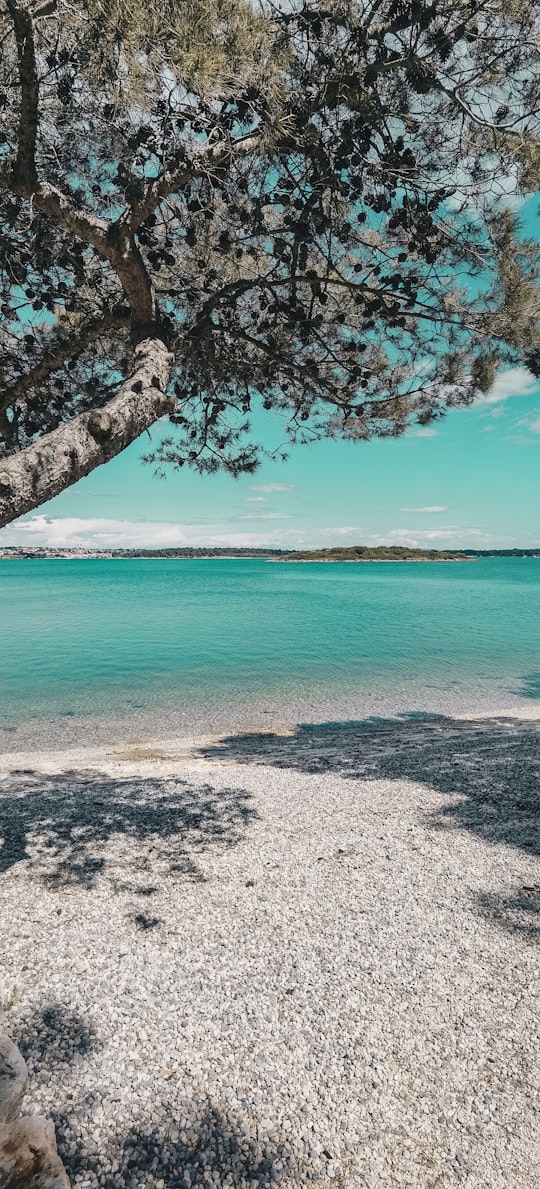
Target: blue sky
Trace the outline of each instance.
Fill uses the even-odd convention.
[[[159,481],[139,458],[147,443],[138,443],[39,510],[0,532],[0,544],[94,545],[102,548],[136,545],[272,545],[290,547],[325,544],[386,543],[465,547],[540,546],[540,387],[525,370],[503,373],[486,401],[470,409],[455,411],[433,427],[413,430],[400,439],[365,443],[323,442],[293,449],[286,463],[265,463],[256,475],[236,481],[225,475],[202,477],[184,470]]]
[[[0,531],[0,544],[83,545],[96,547],[202,545],[272,545],[292,548],[335,544],[394,544],[488,548],[540,546],[540,386],[525,369],[514,369],[501,374],[487,398],[472,408],[454,411],[432,427],[413,429],[400,439],[362,443],[326,442],[291,449],[287,463],[264,463],[257,475],[236,481],[227,475],[199,476],[185,469],[159,481],[139,458],[148,447],[147,437],[40,509]],[[275,446],[283,437],[269,415],[262,424],[264,444]],[[527,231],[532,231],[538,212],[537,198],[525,206]]]

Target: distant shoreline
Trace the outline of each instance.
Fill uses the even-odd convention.
[[[476,557],[466,555],[453,557],[389,557],[381,558],[367,557],[345,558],[297,558],[293,557],[275,558],[266,559],[273,562],[284,562],[298,564],[391,564],[399,563],[403,564],[431,562],[443,563],[448,562],[466,562],[477,561]]]
[[[362,554],[353,549],[337,549],[290,552],[275,550],[239,553],[154,552],[143,550],[138,552],[126,550],[113,553],[99,552],[80,553],[75,551],[55,552],[46,550],[33,552],[19,551],[15,548],[0,549],[0,561],[54,561],[58,560],[81,561],[93,560],[106,561],[235,561],[252,560],[293,563],[297,564],[304,563],[346,563],[417,562],[474,561],[487,558],[540,560],[540,549],[514,551],[462,550],[450,551],[413,551],[407,554],[400,550],[393,554],[390,548],[381,548],[382,556],[368,550]]]
[[[235,560],[283,560],[271,554],[252,554],[232,555],[224,554],[214,555],[210,554],[182,555],[138,554],[114,555],[97,553],[79,554],[45,554],[10,554],[0,555],[0,561],[24,561],[59,560],[82,561],[92,560],[109,561],[148,561],[152,560],[167,561],[194,561],[209,560],[216,561]]]

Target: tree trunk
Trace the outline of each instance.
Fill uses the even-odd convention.
[[[137,364],[130,378],[123,383],[116,396],[101,409],[83,413],[16,454],[0,460],[0,527],[49,500],[92,471],[118,454],[166,412],[172,411],[174,404],[166,396],[172,358],[161,339],[146,339],[135,348]]]

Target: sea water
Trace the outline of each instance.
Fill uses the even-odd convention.
[[[0,725],[6,732],[33,720],[56,722],[66,718],[161,716],[173,712],[201,723],[219,711],[220,721],[235,720],[242,708],[288,719],[321,719],[393,713],[450,713],[490,707],[521,707],[540,698],[540,558],[490,558],[469,562],[341,564],[286,564],[257,559],[211,560],[0,560]]]

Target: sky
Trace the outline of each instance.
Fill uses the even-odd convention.
[[[291,448],[286,462],[265,462],[256,474],[236,480],[227,475],[201,476],[184,469],[159,480],[140,457],[149,448],[148,436],[44,506],[0,531],[0,545],[84,546],[96,548],[196,546],[269,546],[291,548],[355,544],[469,548],[540,547],[540,384],[522,367],[501,372],[488,396],[471,408],[455,410],[429,428],[411,428],[402,438],[349,443],[330,441]],[[274,446],[283,439],[279,428],[269,415],[261,425],[263,445]],[[527,212],[532,223],[538,212],[538,201]]]

